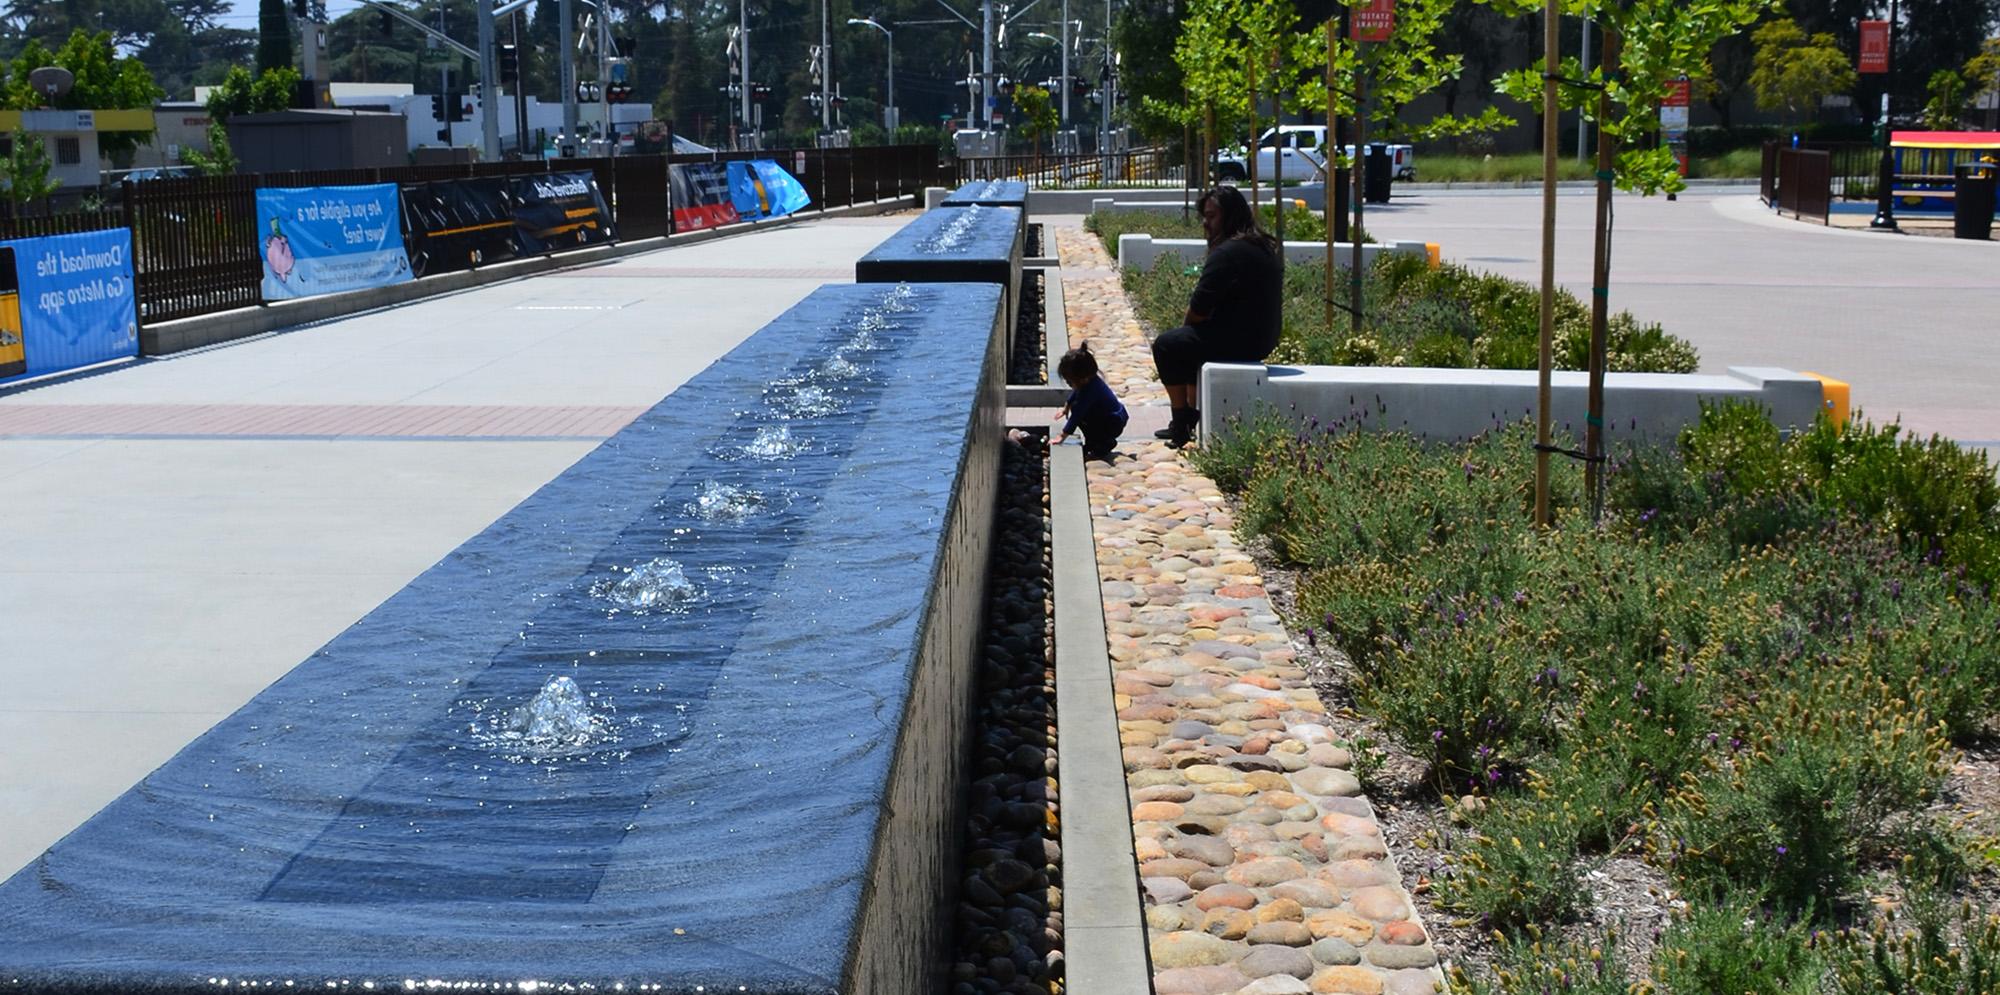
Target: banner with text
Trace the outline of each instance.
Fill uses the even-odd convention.
[[[402,238],[397,188],[393,183],[356,186],[257,189],[256,194],[260,254],[264,264],[262,294],[266,302],[381,286],[410,280],[411,276]]]
[[[732,199],[727,169],[723,163],[686,163],[670,165],[669,173],[674,231],[684,232],[730,224],[741,220]]]
[[[411,269],[418,277],[459,270],[514,257],[517,253],[513,209],[506,178],[495,177],[437,181],[403,185],[401,196]]]
[[[615,235],[609,210],[593,172],[575,172],[511,177],[517,242],[522,253],[531,254],[613,241]]]
[[[47,374],[137,355],[138,340],[136,299],[129,228],[0,242],[0,379]]]

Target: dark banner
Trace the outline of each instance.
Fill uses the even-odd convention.
[[[672,195],[672,212],[675,232],[684,232],[734,223],[741,220],[732,199],[727,168],[725,163],[688,163],[669,166]]]
[[[532,254],[612,241],[614,237],[611,215],[592,172],[575,172],[511,177],[514,200],[515,234],[521,253]]]
[[[506,179],[497,177],[405,184],[401,190],[406,241],[413,273],[422,276],[465,269],[517,256],[514,217]]]

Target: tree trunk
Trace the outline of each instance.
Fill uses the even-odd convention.
[[[1605,91],[1598,92],[1597,166],[1592,306],[1586,427],[1586,486],[1593,523],[1601,517],[1604,482],[1604,383],[1607,362],[1608,300],[1611,243],[1613,139],[1601,124],[1610,117],[1610,99]],[[1621,41],[1617,32],[1608,27],[1603,28],[1602,65],[1616,72]]]

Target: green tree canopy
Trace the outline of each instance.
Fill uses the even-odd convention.
[[[1784,109],[1795,118],[1810,118],[1826,97],[1853,88],[1859,77],[1831,34],[1823,33],[1807,36],[1795,21],[1780,18],[1760,26],[1753,35],[1756,51],[1750,82],[1760,108],[1768,110]]]
[[[117,57],[111,32],[91,33],[79,28],[74,30],[59,50],[52,52],[32,38],[8,66],[4,84],[0,84],[0,106],[13,110],[45,108],[66,109],[151,109],[163,94],[142,62],[134,57]],[[153,129],[138,131],[102,132],[98,141],[102,152],[116,162],[128,158],[133,150],[151,140]],[[50,65],[70,70],[75,80],[69,92],[52,99],[34,89],[28,80],[32,70]]]
[[[1013,99],[1015,108],[1023,117],[1022,131],[1033,141],[1038,155],[1042,137],[1053,133],[1059,125],[1058,115],[1049,90],[1038,86],[1023,86],[1016,89]]]
[[[13,207],[13,213],[18,215],[22,207],[31,201],[49,196],[61,186],[51,176],[52,165],[43,137],[17,129],[12,134],[8,155],[0,161],[0,171],[4,171],[5,188],[4,194]]]

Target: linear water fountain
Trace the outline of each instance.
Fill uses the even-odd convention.
[[[935,208],[919,216],[859,259],[855,269],[857,283],[987,282],[1004,287],[1008,352],[1011,356],[1018,313],[1025,231],[1022,221],[1024,213],[1016,208],[967,207]]]
[[[955,879],[958,798],[1001,437],[1004,371],[998,286],[936,283],[826,286],[781,316],[416,579],[0,886],[0,991],[537,990],[811,993],[931,991]]]

